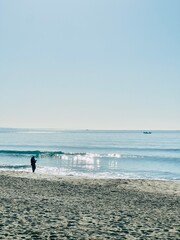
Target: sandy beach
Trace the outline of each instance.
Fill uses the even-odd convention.
[[[180,239],[180,181],[161,181],[139,180],[85,179],[74,177],[61,177],[19,172],[0,172],[0,239],[49,239],[53,240],[58,239],[85,239],[89,240],[98,239],[137,239],[141,240],[148,239]]]

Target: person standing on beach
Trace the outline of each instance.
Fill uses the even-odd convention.
[[[36,167],[36,163],[37,159],[36,161],[34,156],[32,156],[31,160],[32,172],[35,172]]]

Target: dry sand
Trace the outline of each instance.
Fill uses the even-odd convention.
[[[150,239],[180,239],[180,182],[176,181],[123,180],[86,179],[71,177],[59,177],[19,172],[0,172],[0,239],[49,239],[53,240],[58,239],[80,239],[84,240],[101,239],[137,239],[141,240]]]

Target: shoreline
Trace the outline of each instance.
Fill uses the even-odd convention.
[[[0,173],[1,184],[0,188],[1,196],[0,239],[76,239],[85,239],[89,240],[102,239],[165,239],[180,239],[180,181],[148,180],[136,179],[138,180],[126,179],[96,179],[68,176],[57,176],[34,173],[5,171]]]
[[[84,176],[62,175],[54,174],[36,173],[38,172],[32,173],[33,172],[15,171],[0,171],[0,178],[3,174],[5,176],[21,178],[25,178],[38,180],[57,181],[66,181],[70,183],[73,182],[82,183],[86,182],[89,184],[96,183],[101,184],[109,182],[110,183],[124,182],[126,183],[128,188],[130,187],[140,191],[161,193],[167,194],[171,194],[180,195],[180,180],[160,179],[143,179],[117,178],[100,178]]]
[[[140,177],[135,177],[115,176],[116,177],[108,176],[100,176],[95,174],[89,175],[83,174],[85,175],[76,175],[69,173],[71,174],[65,174],[49,172],[48,173],[37,170],[34,172],[34,176],[30,174],[32,174],[32,170],[30,167],[27,172],[27,170],[14,170],[6,169],[0,170],[0,174],[4,174],[3,173],[10,176],[19,176],[29,178],[39,178],[54,179],[65,178],[69,178],[73,177],[74,178],[89,179],[110,180],[119,180],[117,179],[126,180],[132,180],[137,181],[135,180],[159,181],[178,182],[180,182],[180,179],[178,178],[161,178],[155,177],[157,178],[152,178],[144,177],[146,178]]]

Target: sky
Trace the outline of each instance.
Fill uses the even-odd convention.
[[[87,129],[115,129],[119,130],[141,129],[180,130],[180,125],[180,4],[180,0],[69,0],[0,0],[0,127],[31,128]]]

